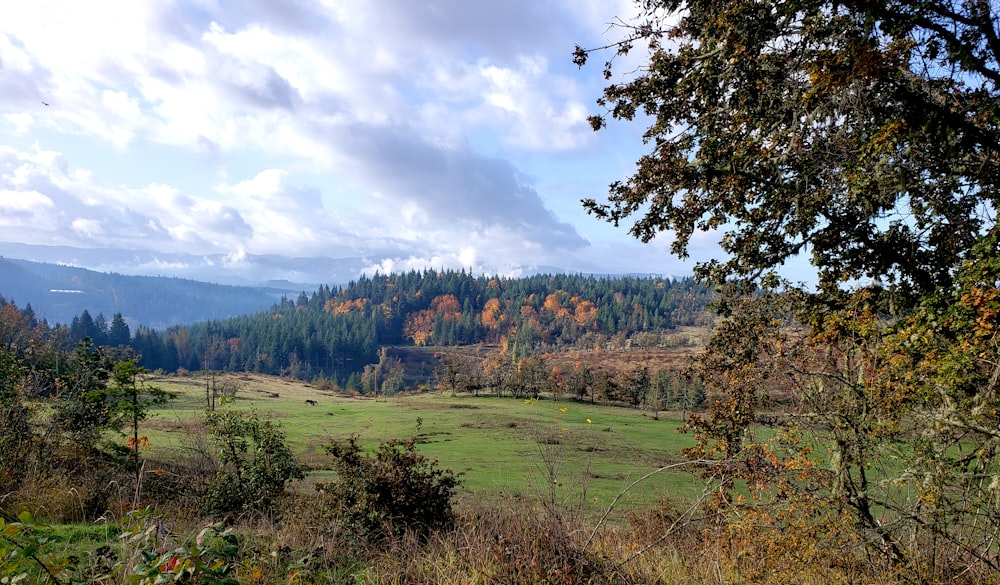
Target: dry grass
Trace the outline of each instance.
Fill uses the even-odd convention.
[[[492,584],[514,585],[559,584],[567,585],[588,584],[713,585],[747,582],[750,577],[743,567],[743,553],[714,538],[719,531],[710,524],[678,521],[681,515],[665,503],[662,508],[632,515],[626,524],[599,527],[589,526],[571,509],[554,509],[540,502],[507,495],[502,497],[462,502],[455,528],[423,540],[410,536],[377,545],[356,541],[333,521],[317,517],[315,505],[302,500],[286,513],[286,519],[279,524],[254,526],[259,550],[279,550],[278,543],[292,551],[284,556],[304,558],[302,582],[427,585]],[[871,568],[867,573],[827,566],[792,566],[794,556],[773,560],[793,570],[756,574],[752,581],[765,584],[894,583],[894,576]],[[276,578],[282,567],[271,568]]]
[[[313,493],[290,496],[278,516],[249,515],[231,519],[241,542],[239,555],[232,560],[232,575],[239,583],[296,583],[445,585],[472,584],[492,585],[585,584],[717,585],[747,582],[777,584],[864,583],[874,585],[894,583],[896,578],[854,551],[846,550],[825,557],[839,562],[803,563],[795,550],[776,552],[766,535],[747,531],[740,540],[731,538],[724,527],[699,518],[703,512],[662,501],[612,523],[589,521],[578,506],[547,498],[545,494],[466,497],[459,502],[455,529],[420,538],[411,534],[389,541],[372,542],[342,526],[325,495]],[[149,517],[145,526],[120,528],[143,531],[156,537],[152,543],[119,542],[112,536],[120,530],[108,530],[112,540],[81,544],[81,558],[109,544],[124,559],[137,559],[139,544],[161,554],[192,538],[214,520],[200,515],[195,501],[180,499],[168,503],[165,491],[156,506],[160,514]],[[38,495],[54,502],[71,497],[52,486]],[[129,580],[122,573],[102,582],[124,585]],[[127,517],[123,511],[108,515],[109,522]]]

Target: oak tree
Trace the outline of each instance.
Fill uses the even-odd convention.
[[[646,242],[665,230],[675,235],[671,251],[684,257],[696,230],[719,230],[726,257],[699,264],[698,274],[716,280],[760,276],[799,254],[808,255],[827,289],[858,278],[895,289],[905,299],[950,283],[956,263],[993,223],[1000,189],[1000,39],[997,4],[981,0],[959,3],[943,0],[884,0],[876,2],[813,0],[712,2],[668,0],[637,0],[641,14],[634,22],[618,22],[625,35],[620,41],[594,50],[577,47],[573,60],[582,66],[595,51],[610,53],[603,74],[611,82],[598,102],[606,111],[590,119],[595,130],[605,126],[609,118],[648,122],[644,137],[650,151],[639,159],[632,177],[612,183],[607,201],[584,200],[588,211],[613,223],[632,222],[631,233]],[[615,61],[645,45],[645,63],[625,78],[616,78]]]
[[[713,463],[702,468],[718,488],[716,503],[734,512],[727,535],[761,571],[788,569],[780,560],[787,551],[821,564],[846,561],[828,555],[853,544],[882,554],[867,557],[914,581],[945,581],[958,575],[984,575],[998,570],[996,486],[1000,486],[997,447],[999,419],[996,335],[1000,278],[995,213],[1000,203],[1000,7],[984,0],[762,1],[638,0],[638,19],[616,24],[625,34],[620,41],[594,49],[577,48],[573,60],[582,66],[594,52],[606,52],[603,114],[590,118],[595,130],[615,119],[647,122],[644,139],[649,146],[630,177],[612,184],[607,200],[585,199],[585,208],[647,242],[663,232],[673,233],[672,253],[685,258],[696,231],[718,231],[724,257],[697,264],[696,273],[706,281],[730,285],[718,306],[725,319],[701,360],[701,372],[718,396],[708,414],[688,420],[697,440],[688,457]],[[773,274],[786,260],[805,255],[816,269],[818,288],[790,287],[776,295]],[[778,391],[791,398],[779,429],[762,429],[760,411]],[[641,66],[617,78],[617,63],[642,45],[647,50]]]

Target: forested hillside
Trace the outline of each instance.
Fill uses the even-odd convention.
[[[121,313],[127,322],[157,329],[207,320],[241,315],[266,309],[280,298],[288,290],[221,285],[176,278],[109,274],[74,267],[5,258],[0,258],[0,293],[23,307],[30,305],[38,317],[52,324],[68,324],[86,310],[93,318],[103,315],[110,319],[113,314]]]
[[[709,290],[688,279],[677,280],[629,277],[601,278],[577,275],[541,275],[518,279],[467,275],[463,272],[429,271],[362,277],[344,287],[322,286],[310,295],[303,292],[294,300],[286,299],[262,313],[171,328],[164,332],[139,327],[132,341],[147,368],[167,371],[209,369],[289,375],[306,379],[337,376],[342,380],[377,360],[380,346],[405,344],[424,345],[500,344],[515,360],[541,348],[573,344],[588,336],[628,336],[641,332],[709,323],[705,306],[711,296]]]

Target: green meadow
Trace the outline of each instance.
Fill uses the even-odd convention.
[[[357,434],[362,445],[373,449],[382,441],[418,436],[421,452],[462,476],[461,496],[522,496],[581,508],[589,515],[600,512],[618,497],[617,508],[636,509],[667,499],[677,502],[689,501],[700,493],[703,484],[694,476],[681,470],[659,472],[635,484],[639,479],[663,467],[682,461],[680,450],[694,442],[691,436],[678,432],[680,413],[655,418],[652,412],[564,400],[527,400],[432,393],[393,396],[386,400],[336,395],[301,383],[263,376],[238,376],[241,387],[235,400],[216,408],[252,409],[280,423],[295,453],[310,471],[308,479],[296,488],[311,491],[313,483],[330,479],[329,460],[323,447],[331,441]],[[203,432],[198,423],[205,410],[206,379],[191,376],[150,379],[151,385],[177,393],[178,398],[155,410],[142,431],[149,436],[151,451],[145,456],[153,462],[174,457],[195,446]]]

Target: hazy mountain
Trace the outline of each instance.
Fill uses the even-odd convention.
[[[344,284],[357,277],[368,262],[362,258],[289,258],[276,256],[246,255],[236,257],[217,254],[197,255],[141,250],[107,248],[93,249],[62,246],[44,246],[5,242],[0,242],[0,256],[38,262],[81,267],[100,272],[139,275],[174,277],[223,284],[246,286],[266,286],[271,280],[292,283],[292,288],[298,291],[315,289],[318,284]]]
[[[37,316],[52,323],[67,323],[87,309],[93,317],[103,313],[107,319],[119,311],[131,326],[139,324],[159,329],[175,325],[232,317],[256,312],[268,308],[284,296],[293,297],[302,291],[311,290],[311,285],[297,286],[291,283],[274,283],[270,286],[248,287],[214,284],[172,277],[132,276],[115,273],[103,273],[75,267],[0,257],[0,295],[22,307],[30,304]]]
[[[271,282],[280,282],[296,291],[313,290],[320,285],[344,285],[357,278],[363,273],[371,273],[376,266],[383,266],[382,272],[404,272],[414,267],[406,263],[383,262],[383,256],[378,254],[371,258],[361,256],[337,257],[292,257],[245,254],[236,255],[214,254],[197,255],[140,249],[102,248],[80,248],[64,246],[47,246],[8,242],[0,242],[0,257],[17,258],[37,262],[74,266],[101,272],[134,275],[174,277],[214,283],[256,287],[269,286]],[[566,273],[564,268],[552,265],[522,266],[506,265],[491,272],[511,277]],[[415,268],[441,269],[441,266],[419,266]]]
[[[36,262],[79,267],[99,272],[133,275],[173,277],[213,283],[255,287],[275,287],[297,291],[313,291],[320,285],[342,286],[356,279],[363,273],[371,273],[372,267],[385,264],[375,259],[358,256],[333,258],[327,257],[291,257],[244,254],[237,257],[220,254],[197,255],[137,249],[103,248],[80,248],[64,246],[46,246],[0,241],[0,257],[15,258]],[[568,273],[563,267],[552,265],[522,266],[506,265],[492,273],[515,277],[524,277],[540,274],[555,274]],[[678,278],[686,275],[656,273],[615,272],[593,272],[594,277],[643,276]],[[397,266],[390,263],[381,272],[404,272],[412,268],[404,263]],[[441,269],[441,266],[426,266],[431,269]]]

